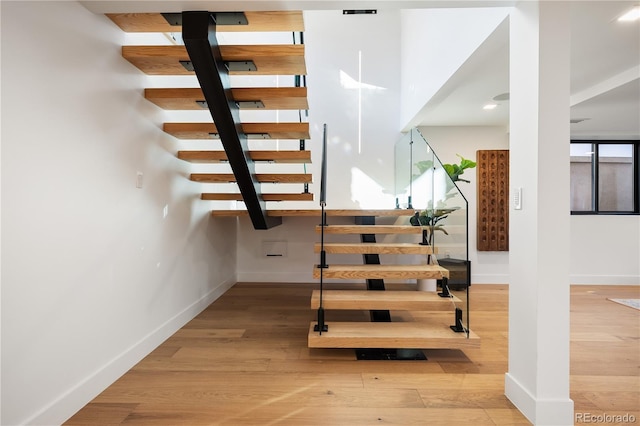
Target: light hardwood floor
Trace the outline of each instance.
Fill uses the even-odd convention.
[[[429,361],[357,361],[352,350],[307,349],[308,324],[315,314],[309,309],[311,292],[317,285],[240,283],[235,286],[71,418],[67,425],[139,424],[144,425],[244,425],[365,425],[386,424],[409,425],[483,425],[530,424],[504,395],[504,374],[507,370],[508,354],[507,349],[508,285],[475,285],[471,287],[471,327],[482,339],[481,347],[463,350],[426,350]],[[608,301],[607,297],[640,298],[640,286],[571,286],[571,393],[576,413],[605,414],[632,414],[640,423],[640,311]],[[342,318],[362,313],[339,313]]]

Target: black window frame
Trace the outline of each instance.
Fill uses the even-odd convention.
[[[595,140],[571,139],[570,144],[591,144],[594,152],[591,165],[592,189],[591,210],[577,211],[572,210],[570,215],[640,215],[640,140]],[[600,145],[610,145],[613,144],[623,144],[632,145],[633,151],[632,155],[633,161],[633,165],[634,179],[632,179],[633,191],[633,211],[602,211],[598,209],[599,203],[599,149]]]

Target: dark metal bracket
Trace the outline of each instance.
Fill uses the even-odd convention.
[[[255,100],[257,101],[237,101],[236,104],[239,109],[264,109],[265,107],[264,103],[259,100]]]
[[[456,307],[455,312],[455,321],[454,325],[451,325],[450,328],[455,332],[464,332],[466,331],[463,326],[462,323],[462,309],[458,307]]]
[[[256,178],[255,166],[249,155],[247,137],[242,130],[238,107],[232,95],[228,71],[223,61],[216,35],[216,23],[209,12],[201,11],[187,11],[182,13],[182,37],[211,115],[218,131],[225,151],[251,220],[255,229],[268,229],[282,223],[282,218],[266,216],[266,204],[261,198],[260,185]]]
[[[212,18],[213,18],[216,25],[248,25],[248,21],[244,12],[216,12],[211,14]],[[180,26],[183,24],[182,13],[160,13],[171,26]]]
[[[179,13],[161,13],[161,14],[169,24],[169,25],[174,26],[181,26],[182,24],[182,13],[178,12]]]
[[[370,310],[370,318],[372,322],[391,322],[391,318],[389,310]],[[374,291],[384,291],[385,287],[384,280],[380,279],[367,279],[367,290]],[[359,216],[355,218],[355,223],[359,225],[375,225],[375,216]],[[365,264],[380,264],[380,259],[378,254],[363,254],[363,260]],[[375,234],[361,234],[360,239],[362,243],[375,243],[376,239]]]
[[[427,358],[423,351],[419,349],[379,349],[375,348],[373,349],[356,349],[356,356],[357,360],[383,360],[406,361],[425,361]]]
[[[248,21],[244,12],[216,12],[211,14],[215,21],[216,25],[248,25]]]
[[[443,277],[441,281],[442,291],[443,292],[438,293],[439,296],[445,298],[450,298],[451,296],[448,285],[448,279],[445,277]]]
[[[251,59],[246,61],[226,61],[225,64],[229,72],[254,72],[258,70],[255,64]]]
[[[195,70],[192,61],[184,60],[180,60],[179,63],[188,71],[194,72]]]

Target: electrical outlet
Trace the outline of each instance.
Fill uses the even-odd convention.
[[[138,171],[136,175],[136,188],[140,188],[139,189],[143,187],[143,173],[139,171]]]

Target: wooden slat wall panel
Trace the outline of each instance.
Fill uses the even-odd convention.
[[[477,150],[477,251],[509,251],[509,150]]]
[[[244,11],[249,25],[216,25],[216,32],[253,32],[258,31],[262,32],[281,31],[294,32],[304,31],[303,15],[301,11]],[[125,32],[182,32],[182,26],[171,26],[160,13],[117,13],[115,14],[105,14],[109,18]]]

